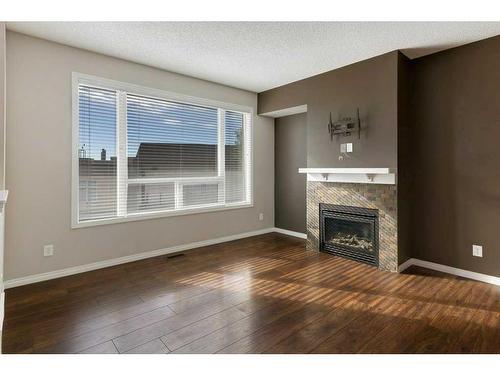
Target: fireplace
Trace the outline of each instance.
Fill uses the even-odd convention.
[[[372,265],[378,266],[379,260],[379,217],[377,209],[319,203],[320,217],[320,239],[319,250],[328,253],[355,260]]]

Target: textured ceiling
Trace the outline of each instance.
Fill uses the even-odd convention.
[[[239,88],[259,92],[359,61],[400,48],[408,57],[413,58],[500,34],[500,22],[334,22],[128,22],[8,22],[7,27],[12,30],[73,46],[188,75]]]

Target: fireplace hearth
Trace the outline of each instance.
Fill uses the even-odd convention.
[[[378,250],[379,245],[378,210],[368,208],[320,203],[319,207],[320,213],[320,251],[336,255],[355,260],[375,266],[378,266],[379,261]]]

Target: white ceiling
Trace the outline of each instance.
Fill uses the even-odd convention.
[[[375,56],[400,48],[408,57],[413,58],[500,34],[500,22],[292,22],[8,22],[6,28],[23,33],[183,74],[255,92],[259,92]]]

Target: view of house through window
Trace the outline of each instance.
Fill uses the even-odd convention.
[[[78,222],[127,217],[149,214],[245,205],[250,203],[250,114],[226,109],[163,99],[79,83],[78,88],[78,168],[79,187],[78,212]]]

